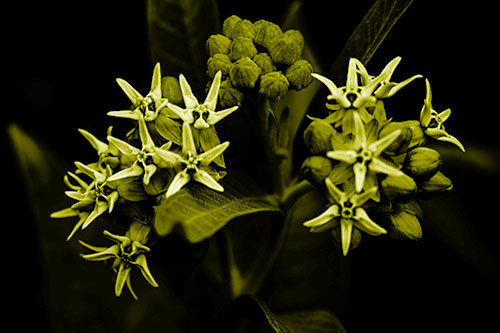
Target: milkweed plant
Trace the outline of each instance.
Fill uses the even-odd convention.
[[[168,240],[167,235],[177,234],[194,244],[206,241],[223,233],[227,226],[242,223],[237,217],[245,215],[258,220],[264,211],[280,222],[281,233],[272,242],[278,244],[268,257],[273,260],[289,228],[291,209],[298,198],[313,190],[324,198],[324,210],[298,223],[303,230],[328,234],[335,243],[341,256],[349,256],[365,237],[377,237],[380,243],[387,237],[415,240],[421,238],[423,213],[420,202],[452,189],[452,182],[440,170],[444,159],[428,143],[437,140],[448,143],[465,152],[465,148],[444,124],[451,115],[451,110],[434,110],[431,82],[420,74],[409,73],[404,81],[396,82],[392,78],[402,58],[398,56],[388,56],[385,68],[376,72],[355,55],[347,57],[342,65],[347,74],[341,80],[315,67],[306,54],[308,42],[299,30],[284,27],[264,19],[253,21],[233,15],[224,20],[219,32],[209,36],[199,53],[206,52],[205,89],[195,90],[187,73],[163,75],[165,64],[160,61],[153,66],[150,91],[142,91],[123,78],[115,79],[131,106],[124,110],[107,110],[110,126],[107,133],[93,133],[91,128],[78,130],[96,153],[93,161],[77,161],[63,178],[68,190],[64,193],[74,201],[70,206],[52,213],[53,218],[72,218],[75,223],[66,240],[79,239],[82,260],[108,263],[114,283],[114,295],[123,297],[125,287],[135,300],[141,298],[133,289],[131,275],[137,272],[154,288],[162,288],[148,257],[155,249],[155,245]],[[238,164],[237,157],[245,154],[244,148],[253,144],[261,148],[266,160],[260,179],[253,179],[232,168]],[[426,88],[422,101],[406,101],[408,120],[394,121],[393,116],[402,117],[385,103],[408,85],[421,85]],[[218,133],[223,123],[228,129],[236,118],[246,119],[255,132],[245,145],[233,144],[232,136]],[[100,224],[103,218],[121,226],[122,233],[103,232],[103,239],[90,242],[78,238],[80,231]],[[301,114],[295,104],[305,95],[316,97],[319,107],[310,102]],[[235,280],[230,282],[234,298],[248,291]],[[126,134],[118,136],[112,128],[118,124],[127,124]],[[300,155],[295,150],[301,145],[307,148],[307,153]],[[261,266],[264,271],[273,265]]]

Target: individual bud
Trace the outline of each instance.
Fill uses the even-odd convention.
[[[423,210],[421,206],[417,200],[413,199],[405,203],[402,203],[398,205],[399,209],[403,210],[414,215],[420,220],[423,218]]]
[[[384,179],[380,182],[380,186],[382,194],[391,202],[403,202],[412,199],[415,194],[417,190],[417,186],[415,182],[412,178],[405,174],[401,176],[389,175]]]
[[[415,215],[405,210],[397,210],[395,213],[391,214],[390,222],[389,233],[392,237],[399,239],[410,240],[419,240],[422,236],[422,229],[418,219]]]
[[[288,30],[283,34],[285,34],[291,37],[298,45],[300,49],[299,54],[301,54],[304,47],[304,38],[301,32],[297,30],[291,29],[289,30]]]
[[[407,121],[403,121],[403,123],[411,132],[411,139],[409,144],[408,149],[411,149],[415,147],[419,147],[423,145],[427,140],[419,121],[415,120],[409,120]]]
[[[306,60],[296,60],[291,66],[289,66],[286,70],[285,74],[292,88],[296,90],[300,90],[308,86],[312,81],[312,76],[313,68],[311,64]]]
[[[115,169],[119,167],[120,165],[120,161],[119,157],[110,155],[108,155],[102,157],[102,162],[103,162],[108,165],[113,169]]]
[[[237,88],[233,86],[230,79],[225,79],[227,80],[222,81],[220,87],[218,97],[219,105],[224,108],[228,108],[236,105],[240,105],[244,97],[244,93]]]
[[[351,240],[349,250],[352,250],[358,247],[362,237],[362,233],[356,228],[353,228],[352,231],[351,236]],[[342,247],[342,241],[341,236],[340,227],[336,227],[330,231],[333,237],[336,246],[338,246],[340,250]]]
[[[166,191],[169,183],[173,176],[171,171],[167,169],[161,169],[156,171],[153,175],[148,183],[144,185],[144,189],[148,195],[152,196],[156,196]]]
[[[319,186],[323,185],[326,177],[328,176],[332,169],[332,165],[330,159],[323,156],[308,156],[301,166],[301,174],[303,178],[309,180],[310,182]]]
[[[161,83],[162,95],[163,98],[167,98],[170,103],[175,104],[179,104],[183,103],[183,99],[178,78],[170,76],[166,76],[161,79]]]
[[[262,74],[265,74],[270,72],[276,70],[276,68],[269,54],[265,53],[258,53],[253,59],[253,60],[259,67],[262,71],[261,75]]]
[[[295,37],[291,34],[284,33],[272,39],[268,49],[271,57],[274,62],[279,64],[290,65],[294,63],[300,57],[301,53],[301,48]]]
[[[141,177],[129,177],[116,181],[116,190],[120,198],[130,201],[140,201],[144,200],[148,198],[147,194],[144,189],[143,182]]]
[[[265,47],[263,48],[269,49],[271,43],[274,38],[282,34],[282,30],[277,24],[264,20],[260,20],[256,22],[255,21],[254,25],[256,29],[256,33],[254,39],[255,43],[260,46]]]
[[[389,122],[381,129],[379,133],[379,137],[382,138],[400,129],[400,135],[383,151],[389,155],[399,155],[403,153],[407,152],[409,146],[411,142],[412,136],[412,132],[409,127],[405,124],[401,122]]]
[[[288,90],[289,83],[287,79],[281,72],[277,71],[273,71],[265,74],[261,76],[259,93],[265,96],[272,101],[278,101],[281,97],[285,95]]]
[[[248,57],[243,57],[231,65],[229,72],[229,76],[233,85],[237,87],[253,88],[261,73],[261,69]]]
[[[304,141],[306,145],[311,153],[317,155],[326,153],[328,151],[332,150],[332,145],[331,140],[336,131],[327,121],[320,119],[316,119],[311,122],[305,130],[303,136]]]
[[[246,37],[237,37],[232,42],[230,51],[229,56],[233,61],[237,61],[243,57],[247,57],[252,58],[257,54],[257,50],[251,39]]]
[[[420,197],[424,198],[431,198],[445,191],[451,190],[453,187],[452,181],[441,173],[442,172],[438,172],[431,177],[431,178],[426,180],[419,184],[418,190]]]
[[[209,37],[206,42],[206,50],[210,58],[211,57],[212,57],[216,54],[229,54],[230,50],[231,42],[233,41],[227,37],[221,34],[214,34]]]
[[[430,148],[424,147],[418,147],[407,153],[405,160],[403,164],[403,171],[409,175],[417,180],[423,180],[428,179],[434,175],[438,171],[441,166],[443,162],[441,157],[439,153],[435,150]]]
[[[243,19],[236,22],[233,28],[232,37],[234,39],[240,37],[245,37],[250,39],[253,40],[256,32],[256,28],[255,28],[253,23],[247,19]]]
[[[229,70],[232,64],[232,62],[228,55],[224,54],[215,54],[215,55],[209,58],[207,62],[207,75],[211,78],[213,79],[216,73],[220,70],[222,73],[222,79],[227,78],[229,75]]]
[[[231,15],[224,20],[222,29],[222,33],[227,37],[232,39],[233,37],[233,33],[235,24],[240,21],[241,21],[241,18],[236,15]]]

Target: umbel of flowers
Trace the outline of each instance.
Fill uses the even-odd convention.
[[[330,92],[326,106],[329,111],[324,118],[313,118],[304,133],[304,140],[311,154],[302,164],[302,175],[324,191],[329,204],[323,214],[303,223],[313,232],[330,231],[339,242],[344,255],[359,244],[362,232],[371,235],[389,234],[397,238],[416,239],[421,237],[420,220],[423,214],[417,199],[430,197],[452,188],[452,182],[439,171],[443,161],[438,151],[424,146],[431,138],[452,143],[464,152],[464,147],[457,139],[446,132],[442,123],[452,114],[449,109],[439,113],[432,108],[430,83],[426,78],[426,96],[418,121],[395,122],[387,118],[383,101],[420,76],[416,75],[400,83],[390,82],[391,77],[401,58],[396,56],[378,76],[369,75],[363,63],[356,59],[350,59],[346,83],[344,87],[338,87],[329,79],[314,72],[312,76],[327,86]]]

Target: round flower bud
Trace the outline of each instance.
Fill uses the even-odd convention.
[[[221,34],[214,34],[216,35],[212,35],[207,39],[206,44],[206,50],[209,56],[211,57],[215,55],[216,54],[229,54],[230,50],[231,43],[231,39]]]
[[[409,128],[411,132],[411,140],[409,144],[408,149],[409,149],[422,146],[426,141],[426,137],[422,128],[419,121],[417,120],[407,120],[409,121],[404,121],[402,122],[405,126]]]
[[[418,188],[419,196],[425,199],[427,198],[431,198],[445,191],[451,190],[453,187],[451,180],[445,176],[440,172],[436,172],[431,178],[426,180],[419,184]]]
[[[222,29],[222,33],[227,37],[232,39],[233,37],[233,33],[235,24],[240,21],[241,21],[241,18],[236,15],[231,15],[224,20]]]
[[[260,46],[264,47],[267,49],[269,49],[272,40],[276,37],[282,34],[281,28],[276,24],[262,19],[254,23],[256,29],[256,33],[254,39],[255,43]]]
[[[232,63],[232,62],[228,55],[224,54],[215,54],[215,55],[209,58],[207,62],[207,75],[212,79],[219,70],[222,72],[222,77],[223,79],[229,76],[229,68],[231,67]]]
[[[296,41],[297,44],[299,45],[300,51],[301,54],[304,46],[304,38],[301,32],[297,30],[291,29],[289,30],[287,30],[284,34],[288,35],[289,36]]]
[[[332,136],[336,131],[326,120],[318,119],[311,122],[305,130],[303,136],[304,141],[309,150],[312,154],[322,154],[328,151],[332,150],[332,145],[331,140]]]
[[[382,138],[390,134],[395,131],[400,130],[401,133],[392,144],[387,147],[387,148],[383,151],[389,155],[398,155],[407,152],[410,143],[412,138],[412,132],[408,126],[404,123],[400,122],[390,122],[381,129],[379,133],[379,137]]]
[[[382,194],[391,202],[403,202],[408,201],[412,199],[417,190],[417,186],[415,182],[412,178],[405,174],[401,176],[387,175],[387,177],[380,182],[380,186]]]
[[[246,19],[244,19],[236,22],[233,29],[232,38],[234,39],[240,37],[245,37],[251,39],[252,41],[254,37],[256,32],[256,28],[254,26],[252,22]]]
[[[301,167],[301,173],[302,177],[306,179],[312,183],[318,185],[323,185],[326,177],[328,176],[332,169],[332,165],[330,160],[326,157],[322,156],[309,156],[303,163]]]
[[[301,51],[300,46],[292,35],[284,33],[272,39],[268,50],[272,59],[276,63],[287,65],[291,65],[300,57]]]
[[[434,175],[438,171],[441,166],[443,162],[441,157],[439,153],[435,150],[430,148],[424,147],[419,147],[410,151],[406,156],[405,160],[403,164],[403,171],[411,176],[417,180],[424,180],[428,179]]]
[[[257,54],[257,50],[251,39],[246,37],[237,37],[232,42],[230,51],[229,56],[231,60],[236,61],[243,57],[247,57],[252,58]]]
[[[231,65],[229,72],[229,76],[233,85],[237,87],[253,88],[261,73],[261,69],[248,57],[243,57]]]
[[[398,239],[409,240],[419,240],[422,236],[422,229],[418,219],[415,215],[407,211],[402,209],[401,210],[397,209],[395,213],[391,214],[390,219],[390,226],[389,228],[391,236]]]
[[[272,101],[278,101],[281,97],[285,95],[288,90],[289,83],[287,79],[281,72],[277,71],[273,71],[265,74],[261,76],[259,93],[265,96]]]
[[[162,95],[163,98],[167,98],[169,102],[178,105],[183,103],[183,98],[178,79],[175,77],[170,76],[166,76],[161,79],[161,83]]]
[[[222,81],[220,87],[218,95],[218,103],[221,107],[226,108],[231,107],[236,105],[240,105],[244,97],[244,93],[237,88],[233,86],[230,79],[225,79],[227,80]]]
[[[266,53],[258,53],[253,59],[253,60],[259,67],[262,71],[261,75],[262,74],[265,74],[275,70],[276,68],[273,63],[271,57]]]
[[[286,70],[285,74],[292,88],[296,90],[300,90],[308,86],[312,81],[312,76],[313,68],[311,64],[306,60],[297,60],[290,66]]]

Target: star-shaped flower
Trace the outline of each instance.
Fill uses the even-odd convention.
[[[316,217],[303,223],[304,226],[311,228],[311,232],[321,232],[332,229],[340,225],[340,230],[343,255],[347,255],[350,246],[353,227],[372,235],[378,235],[385,234],[386,230],[371,220],[362,206],[373,194],[378,189],[375,187],[361,193],[351,192],[347,194],[334,185],[330,179],[326,177],[325,182],[328,194],[328,198],[331,204],[323,213]]]
[[[447,133],[443,124],[449,117],[451,114],[451,109],[447,109],[439,113],[434,110],[431,103],[432,98],[432,94],[430,84],[426,78],[426,96],[423,107],[420,114],[420,120],[421,126],[424,130],[424,133],[428,136],[441,141],[449,142],[454,144],[458,147],[465,153],[465,149],[461,142],[453,136]]]
[[[113,169],[117,167],[120,163],[118,156],[119,152],[115,146],[111,144],[107,144],[100,140],[95,137],[94,135],[87,131],[82,129],[77,129],[89,142],[92,146],[97,152],[99,157],[99,161],[95,163],[88,164],[87,166],[98,171],[104,172],[106,168],[106,165],[108,165]],[[108,136],[110,136],[111,130],[111,126],[108,130]]]
[[[66,182],[72,190],[64,193],[69,197],[78,201],[69,208],[75,212],[73,214],[69,209],[65,209],[52,213],[50,217],[57,218],[76,216],[81,218],[70,235],[69,239],[80,226],[83,230],[88,226],[98,217],[107,211],[111,213],[119,196],[112,183],[108,183],[108,179],[112,172],[109,165],[104,173],[95,170],[79,162],[75,162],[76,167],[82,172],[93,179],[92,184],[88,184],[76,175],[70,172],[67,173],[79,184],[75,185],[70,183],[67,177],[65,178]]]
[[[230,108],[219,111],[215,111],[219,89],[220,89],[222,71],[218,71],[215,75],[208,94],[203,104],[200,104],[192,92],[191,88],[183,74],[179,74],[179,81],[184,101],[186,108],[184,109],[176,105],[168,103],[168,108],[178,115],[183,121],[193,125],[194,128],[199,129],[206,129],[213,125],[236,110],[239,106],[234,106]]]
[[[367,137],[365,130],[365,126],[357,113],[353,113],[353,127],[354,140],[345,145],[340,146],[334,142],[334,150],[327,152],[327,157],[352,165],[352,169],[354,173],[354,183],[356,192],[361,192],[364,186],[367,175],[374,177],[376,173],[381,173],[398,176],[405,175],[402,171],[384,161],[380,156],[385,149],[393,142],[397,139],[401,132],[400,130],[395,131],[377,140],[373,136]],[[373,173],[368,173],[369,170]],[[372,180],[370,183],[374,183]]]
[[[88,244],[82,241],[79,242],[84,246],[96,252],[91,254],[81,255],[84,259],[91,261],[102,261],[110,259],[114,259],[112,266],[117,275],[115,285],[115,296],[120,296],[124,286],[126,284],[134,299],[138,300],[137,296],[131,287],[130,272],[133,267],[138,267],[146,281],[154,287],[159,287],[148,267],[145,255],[144,253],[149,252],[150,248],[145,245],[148,239],[150,227],[141,223],[133,222],[130,227],[125,236],[117,235],[111,233],[105,230],[104,235],[111,240],[118,243],[108,248],[104,247],[96,247]]]
[[[184,121],[182,129],[182,150],[180,154],[158,148],[157,153],[159,157],[173,165],[177,171],[177,173],[171,182],[166,193],[166,197],[173,195],[192,179],[197,182],[201,183],[214,190],[222,192],[224,189],[217,181],[219,176],[218,172],[211,168],[209,164],[229,146],[229,142],[224,142],[201,154],[197,153],[190,125]]]
[[[157,63],[154,68],[150,92],[144,97],[125,80],[118,78],[116,80],[119,85],[132,103],[134,110],[110,111],[107,115],[138,120],[140,116],[144,116],[146,121],[152,121],[156,119],[160,111],[165,108],[168,102],[167,98],[162,98],[161,81],[161,76],[160,63]]]
[[[129,167],[118,172],[112,175],[108,178],[108,181],[114,181],[129,177],[135,177],[143,175],[143,182],[146,186],[148,184],[152,176],[157,170],[157,166],[154,162],[154,157],[158,148],[155,145],[148,131],[144,117],[141,115],[138,120],[139,135],[143,147],[139,149],[122,140],[109,136],[108,137],[108,141],[114,144],[115,147],[123,154],[129,157],[133,162]],[[171,142],[163,146],[166,149],[170,148]]]

